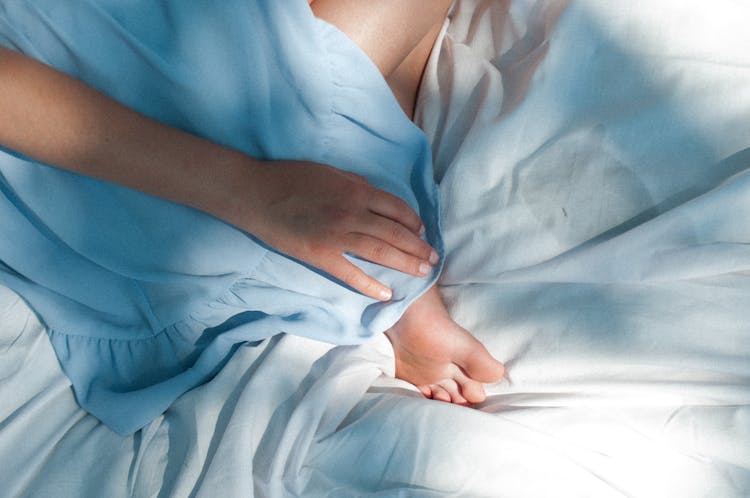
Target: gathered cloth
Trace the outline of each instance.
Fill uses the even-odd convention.
[[[394,299],[380,303],[349,289],[329,276],[274,251],[246,233],[204,213],[116,185],[64,171],[4,149],[0,151],[0,282],[21,294],[47,326],[52,345],[82,407],[120,434],[132,433],[163,413],[178,396],[214,377],[239,346],[250,346],[282,332],[338,344],[358,344],[380,334],[397,321],[408,305],[436,281],[439,264],[428,278],[417,278],[347,255],[355,264],[394,289]],[[35,58],[81,80],[145,115],[264,160],[297,159],[328,164],[366,177],[371,184],[401,197],[420,214],[426,228],[425,239],[442,254],[437,191],[433,178],[429,142],[402,111],[378,69],[356,45],[334,26],[314,17],[305,0],[210,0],[153,2],[149,0],[0,0],[0,44]]]

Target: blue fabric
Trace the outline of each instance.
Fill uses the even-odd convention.
[[[262,246],[249,235],[203,213],[121,187],[59,170],[5,150],[0,152],[0,281],[25,297],[47,326],[52,344],[82,406],[120,434],[132,433],[162,413],[179,395],[215,376],[239,345],[249,345],[282,332],[339,344],[359,344],[395,323],[407,306],[436,280],[440,267],[427,279],[416,278],[357,259],[356,264],[394,288],[393,302],[378,303],[346,288],[330,278]],[[371,183],[401,197],[419,212],[426,225],[426,239],[442,253],[436,187],[433,181],[429,145],[422,132],[404,115],[376,67],[358,47],[333,26],[315,18],[304,0],[166,0],[0,0],[0,43],[34,57],[80,79],[142,113],[262,159],[304,159],[328,164],[366,176]]]

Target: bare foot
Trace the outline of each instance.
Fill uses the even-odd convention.
[[[504,366],[492,357],[485,347],[468,332],[453,321],[448,313],[435,286],[413,303],[398,323],[386,332],[395,352],[396,366],[396,377],[416,385],[425,397],[463,405],[482,402],[487,398],[482,383],[498,381],[504,374]]]

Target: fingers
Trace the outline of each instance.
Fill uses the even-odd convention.
[[[273,168],[275,182],[266,205],[272,207],[262,219],[268,220],[251,232],[276,249],[324,271],[353,289],[371,298],[386,301],[392,298],[392,289],[366,274],[343,256],[348,253],[407,274],[423,277],[431,274],[433,266],[439,262],[439,254],[419,236],[424,229],[421,219],[408,204],[396,196],[371,186],[365,177],[316,163],[282,161]]]
[[[438,254],[430,245],[401,224],[381,216],[369,216],[362,222],[363,226],[360,232],[384,241],[404,253],[412,255],[432,265],[438,263]]]
[[[390,219],[406,227],[414,233],[420,235],[423,233],[424,227],[422,222],[417,213],[404,201],[398,197],[388,192],[370,186],[369,181],[364,177],[344,170],[332,168],[333,170],[359,185],[370,187],[368,207],[372,212]]]
[[[417,276],[422,277],[429,275],[432,270],[433,265],[429,262],[403,252],[383,241],[371,236],[359,234],[350,234],[343,245],[345,247],[344,252],[351,253],[375,263]],[[364,295],[382,301],[389,301],[392,297],[392,292],[390,288],[372,277],[343,257],[343,253],[330,252],[326,257],[320,257],[320,252],[314,260],[315,265]]]
[[[432,269],[432,265],[426,260],[407,254],[376,238],[365,235],[357,234],[351,234],[349,244],[350,252],[370,261],[385,266],[407,273],[417,276],[423,277],[428,275]]]
[[[392,292],[390,288],[368,275],[358,267],[351,263],[342,256],[337,256],[331,258],[320,265],[320,268],[359,292],[369,297],[382,301],[389,301],[392,297]]]
[[[355,245],[350,252],[374,262],[415,275],[423,276],[427,274],[430,266],[438,263],[439,255],[429,244],[420,238],[424,230],[424,226],[418,215],[405,201],[390,193],[371,187],[359,191],[366,196],[366,213],[355,219],[356,224],[349,229],[358,236],[354,240]],[[345,171],[338,172],[360,185],[370,185],[365,178]]]
[[[371,192],[371,197],[368,206],[369,210],[375,213],[390,219],[403,225],[416,234],[422,234],[423,226],[421,219],[406,202],[394,195],[374,188]]]

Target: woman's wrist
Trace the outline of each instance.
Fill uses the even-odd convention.
[[[261,220],[259,214],[263,183],[263,172],[270,166],[264,161],[258,160],[232,149],[225,149],[208,154],[204,161],[202,174],[193,177],[192,187],[184,189],[182,196],[184,200],[174,200],[208,213],[241,229],[255,234]]]

